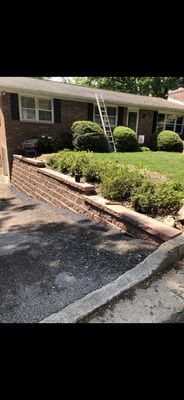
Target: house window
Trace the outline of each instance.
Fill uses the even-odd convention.
[[[160,113],[158,114],[157,123],[157,132],[159,132],[163,130],[168,130],[177,132],[180,136],[184,131],[184,118],[180,116],[178,116],[174,114],[164,114]]]
[[[109,120],[111,127],[114,128],[117,124],[117,108],[115,107],[106,107]],[[94,106],[94,112],[93,121],[101,125],[101,120],[98,108],[97,106]],[[105,127],[107,124],[108,123],[105,123]]]
[[[175,122],[176,116],[174,115],[166,115],[165,120],[165,128],[163,129],[173,131],[175,130]]]
[[[51,99],[41,99],[29,97],[25,97],[21,96],[20,99],[20,110],[21,120],[26,121],[47,122],[53,122],[53,104]]]
[[[183,122],[184,124],[184,118],[182,117],[178,117],[176,118],[175,133],[176,131],[179,135],[180,134],[184,133],[184,127]]]
[[[158,114],[157,121],[157,132],[159,132],[163,130],[164,130],[165,122],[165,114]]]
[[[127,126],[133,130],[137,133],[138,127],[138,117],[139,113],[138,110],[128,110],[127,119]]]

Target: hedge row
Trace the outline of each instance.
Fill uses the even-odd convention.
[[[80,170],[81,174],[86,180],[88,182],[98,182],[99,184],[100,191],[104,197],[110,200],[116,200],[121,201],[126,200],[130,200],[133,207],[136,211],[151,214],[167,214],[171,212],[173,213],[179,210],[184,196],[181,185],[171,182],[160,182],[154,181],[149,177],[147,173],[142,171],[138,168],[124,165],[119,165],[115,162],[110,162],[97,160],[93,157],[93,153],[82,151],[83,152],[62,151],[54,155],[50,156],[47,160],[49,166],[63,173],[69,173],[74,176],[76,170]]]

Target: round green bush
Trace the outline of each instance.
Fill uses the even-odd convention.
[[[80,151],[89,150],[87,151],[100,152],[108,152],[108,145],[107,140],[102,129],[98,124],[88,121],[78,121],[74,122],[71,129],[73,133],[73,145],[76,150]]]
[[[108,147],[107,140],[104,134],[102,133],[87,133],[80,136],[76,136],[73,141],[74,148],[79,151],[84,151],[84,150],[88,151],[99,152],[108,152]]]
[[[122,126],[118,126],[114,129],[113,134],[114,138],[117,150],[117,151],[124,152],[130,152],[137,151],[138,149],[138,142],[136,133],[131,129],[127,127]]]
[[[157,137],[157,144],[158,150],[163,151],[183,152],[183,143],[181,139],[178,134],[172,131],[166,130],[161,132],[160,132]]]
[[[80,135],[84,135],[87,133],[103,133],[103,131],[101,127],[96,123],[89,121],[77,121],[75,122],[74,122],[71,128],[73,134],[73,138]]]

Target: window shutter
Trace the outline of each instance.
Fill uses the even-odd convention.
[[[118,127],[119,125],[122,126],[123,124],[123,119],[124,111],[124,107],[118,107]]]
[[[155,111],[153,117],[152,132],[153,133],[157,132],[156,131],[156,129],[157,119],[158,113],[159,112]]]
[[[88,103],[88,120],[93,122],[93,103]]]
[[[11,112],[11,116],[13,120],[20,120],[19,111],[19,105],[18,98],[18,94],[14,93],[10,93],[10,102]]]
[[[54,123],[61,123],[61,100],[59,99],[54,99]]]

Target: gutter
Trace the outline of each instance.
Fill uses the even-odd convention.
[[[27,90],[21,89],[21,91],[16,88],[6,88],[6,91],[5,89],[0,87],[0,91],[4,93],[12,93],[10,92],[16,93],[21,95],[22,94],[29,96],[29,95],[33,95],[45,97],[55,98],[63,100],[80,101],[88,103],[89,102],[96,104],[96,99],[91,97],[86,97],[71,95],[64,95],[66,94],[60,95],[55,93],[51,93],[46,91],[39,91],[29,90],[29,93]],[[141,109],[146,109],[156,111],[160,110],[167,111],[177,112],[182,113],[184,114],[184,106],[183,104],[183,109],[173,108],[169,107],[155,106],[145,104],[133,103],[128,103],[119,101],[115,101],[111,102],[107,100],[104,98],[105,101],[108,106],[112,105],[128,107],[138,107]]]

